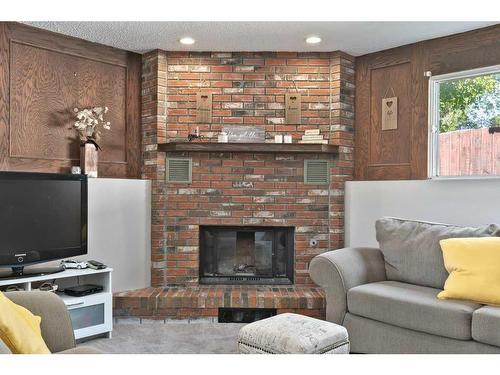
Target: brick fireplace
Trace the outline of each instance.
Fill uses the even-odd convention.
[[[293,311],[319,317],[324,315],[323,291],[312,283],[308,271],[309,262],[316,254],[343,246],[343,204],[344,182],[352,178],[353,167],[354,59],[342,52],[322,53],[267,52],[261,53],[203,53],[153,51],[143,56],[142,97],[143,177],[153,180],[152,203],[152,271],[151,288],[115,295],[115,309],[118,314],[158,318],[181,317],[217,316],[218,308],[276,308],[278,312]],[[288,285],[231,282],[207,286],[200,277],[200,228],[261,228],[269,231],[273,228],[290,228],[293,253],[290,259],[292,270]],[[319,129],[331,145],[339,146],[336,152],[312,153],[298,152],[218,151],[216,145],[208,150],[185,152],[159,152],[158,144],[185,140],[198,127],[202,136],[199,142],[214,143],[223,126],[230,124],[265,127],[266,135],[291,134],[295,144],[307,129]],[[192,180],[188,183],[167,183],[165,177],[166,156],[192,159]],[[304,182],[304,160],[329,160],[329,183],[315,185]],[[302,119],[300,125],[285,124],[285,93],[298,90],[302,95]],[[212,122],[207,124],[196,123],[196,95],[199,91],[213,94]],[[260,238],[240,235],[240,248],[252,241],[261,241],[259,251],[276,251],[275,247],[264,242],[264,235],[259,233]],[[254,258],[232,266],[240,276],[256,267]]]

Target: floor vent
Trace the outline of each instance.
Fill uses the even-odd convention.
[[[192,159],[184,158],[166,158],[166,181],[168,182],[187,183],[191,183],[192,179]]]
[[[277,314],[277,309],[269,308],[219,308],[218,313],[218,323],[249,323],[274,316]]]
[[[329,160],[304,160],[304,183],[309,184],[329,184]]]

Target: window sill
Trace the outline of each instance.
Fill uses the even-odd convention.
[[[495,180],[500,179],[500,175],[496,175],[494,176],[443,176],[437,176],[429,177],[427,178],[431,180],[442,181],[465,180]]]

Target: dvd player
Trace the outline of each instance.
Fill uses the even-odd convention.
[[[103,291],[103,287],[98,285],[87,284],[85,285],[80,285],[72,287],[66,288],[64,289],[64,293],[70,296],[76,297],[80,297],[92,294],[98,293],[102,291]]]

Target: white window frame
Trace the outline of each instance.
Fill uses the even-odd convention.
[[[429,77],[428,96],[428,177],[434,179],[452,179],[483,178],[498,178],[498,175],[484,176],[480,175],[460,176],[439,176],[439,144],[440,96],[440,84],[447,81],[484,75],[489,74],[500,73],[500,65],[495,65],[486,67],[451,73],[434,76]]]

